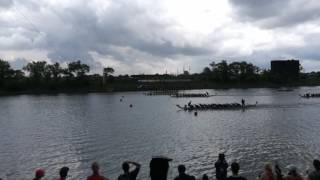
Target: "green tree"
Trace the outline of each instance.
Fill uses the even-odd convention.
[[[208,75],[212,72],[211,71],[209,67],[205,67],[202,72],[203,74]]]
[[[12,76],[13,75],[13,71],[10,66],[10,64],[6,61],[0,59],[0,80],[3,80],[8,78]]]
[[[114,73],[115,72],[113,68],[111,67],[105,67],[107,68],[103,68],[103,77],[105,77],[105,78],[109,76],[109,75]]]
[[[229,71],[229,67],[226,60],[222,60],[221,62],[216,64],[215,67],[214,71],[217,75],[220,81],[225,82],[229,81],[230,77],[228,76],[230,75]]]
[[[105,81],[109,81],[114,79],[113,78],[109,78],[111,77],[109,76],[115,72],[113,68],[111,67],[105,67],[107,68],[103,68],[103,81],[102,82],[103,84],[107,82]]]
[[[229,68],[230,78],[232,80],[238,80],[241,75],[242,71],[241,70],[241,63],[237,62],[231,62],[233,63],[229,64]]]
[[[29,63],[24,67],[23,66],[23,70],[27,71],[28,73],[29,71],[29,77],[36,81],[38,81],[44,78],[46,74],[46,65],[48,64],[44,61],[39,61],[37,62],[33,61]]]
[[[69,74],[70,75],[73,77],[79,77],[77,78],[83,77],[90,71],[90,67],[88,65],[80,63],[82,62],[78,60],[79,61],[72,62],[68,64],[68,68]]]
[[[63,69],[61,68],[59,63],[55,62],[57,63],[52,64],[48,64],[46,67],[46,73],[48,77],[49,75],[49,78],[53,78],[56,81],[59,77],[60,79],[62,72],[63,74]]]
[[[17,80],[21,80],[25,78],[25,73],[21,70],[13,70],[13,74],[12,77]]]

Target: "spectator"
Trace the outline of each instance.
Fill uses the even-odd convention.
[[[285,180],[303,180],[302,176],[298,173],[297,168],[295,166],[291,166],[289,170],[289,172],[287,176],[286,175]]]
[[[222,153],[220,153],[218,159],[215,164],[216,174],[216,179],[219,180],[226,180],[227,176],[227,172],[228,164],[225,159],[225,155]]]
[[[127,161],[122,164],[122,168],[124,172],[124,174],[120,175],[118,178],[118,180],[136,180],[136,178],[139,172],[141,165],[135,162]],[[130,171],[130,164],[135,166],[135,169],[134,170],[130,172],[129,169]]]
[[[264,168],[264,172],[262,174],[260,178],[260,180],[276,180],[276,176],[273,172],[272,167],[270,163],[267,163]]]
[[[202,180],[209,180],[209,178],[207,174],[204,174],[202,178]]]
[[[227,180],[247,180],[247,179],[243,177],[238,175],[240,167],[240,166],[237,162],[233,162],[231,165],[231,167],[232,175],[227,178]]]
[[[320,161],[316,159],[313,161],[313,165],[315,169],[315,170],[308,174],[308,180],[319,180],[320,178]]]
[[[169,163],[172,159],[166,157],[160,156],[155,156],[157,157],[153,157],[150,163],[150,174],[151,180],[167,180],[167,175],[169,168]]]
[[[275,166],[275,172],[277,179],[278,180],[283,180],[283,177],[281,169],[277,163]]]
[[[35,173],[35,178],[32,180],[41,180],[45,175],[45,171],[42,169],[37,169]]]
[[[107,180],[109,179],[105,177],[100,175],[99,171],[99,167],[100,168],[98,163],[96,162],[94,162],[91,167],[93,172],[93,173],[92,175],[87,177],[87,180]]]
[[[173,180],[191,180],[195,179],[194,177],[189,175],[185,173],[186,169],[184,165],[179,165],[178,167],[178,171],[179,175]]]
[[[59,172],[60,176],[60,180],[66,180],[67,178],[68,173],[69,169],[68,167],[62,167]]]

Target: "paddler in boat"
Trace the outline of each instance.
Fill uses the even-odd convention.
[[[190,100],[188,103],[189,108],[190,107],[192,102]]]
[[[241,101],[242,107],[245,107],[245,100],[243,98]]]

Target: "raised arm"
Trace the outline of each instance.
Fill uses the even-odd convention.
[[[132,161],[128,161],[126,162],[133,165],[137,168],[140,169],[141,165],[138,163]]]

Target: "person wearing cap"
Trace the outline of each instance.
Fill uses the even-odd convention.
[[[216,175],[216,179],[219,180],[226,180],[227,176],[227,173],[228,163],[226,162],[224,153],[220,153],[218,159],[215,163]]]
[[[308,178],[306,179],[311,180],[319,180],[320,178],[320,161],[316,159],[313,161],[313,165],[315,169],[315,170],[308,174]]]
[[[118,178],[118,180],[136,180],[136,178],[139,172],[141,165],[135,162],[129,161],[127,161],[122,164],[122,168],[124,172],[124,174],[121,174]],[[130,164],[135,166],[135,169],[130,172],[129,170],[130,168]]]
[[[195,179],[194,177],[189,175],[185,173],[186,169],[184,165],[179,165],[178,167],[178,171],[179,175],[177,177],[176,176],[174,180],[195,180]]]
[[[297,168],[294,166],[290,166],[288,175],[283,179],[288,180],[303,180],[302,176],[298,173]]]
[[[41,180],[45,175],[45,171],[42,169],[37,169],[35,173],[35,178],[32,180]]]
[[[62,167],[59,172],[60,175],[60,179],[58,180],[66,180],[67,178],[68,173],[69,169],[68,167]]]
[[[246,178],[238,175],[240,167],[240,166],[237,162],[233,162],[231,165],[231,167],[232,175],[227,178],[227,180],[247,180]]]
[[[276,176],[273,171],[272,168],[272,167],[271,163],[266,163],[264,167],[264,172],[261,174],[260,179],[261,180],[276,180]]]
[[[105,177],[100,175],[99,170],[99,164],[97,162],[93,162],[95,163],[92,163],[91,170],[92,168],[93,173],[92,175],[87,177],[87,180],[107,180],[109,179]]]

